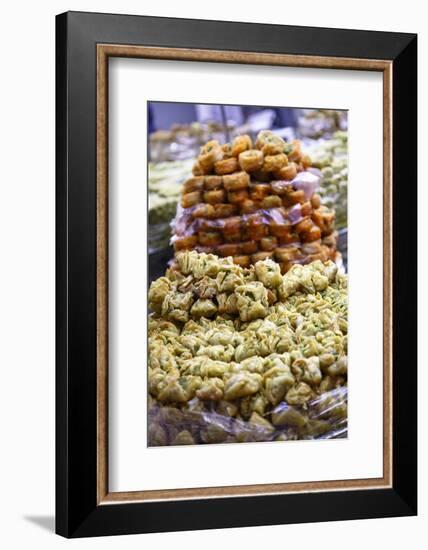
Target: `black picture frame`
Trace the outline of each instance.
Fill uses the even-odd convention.
[[[56,23],[56,533],[66,537],[78,537],[341,520],[415,515],[417,511],[417,190],[417,35],[411,34],[287,26],[73,12],[57,15]],[[237,51],[392,61],[393,102],[392,117],[392,277],[392,323],[393,479],[391,488],[298,493],[221,498],[97,504],[97,391],[96,240],[97,236],[96,213],[97,134],[96,103],[96,48],[99,43],[211,50]]]

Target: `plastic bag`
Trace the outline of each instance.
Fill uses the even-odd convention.
[[[233,402],[221,402],[217,404],[202,402],[195,398],[183,407],[159,404],[156,400],[151,400],[148,413],[148,446],[157,446],[207,444],[302,440],[334,439],[347,437],[347,406],[348,388],[343,386],[324,393],[308,403],[306,407],[289,406],[286,402],[282,402],[262,416],[253,412],[246,421],[240,417],[231,416],[238,408],[238,404]]]

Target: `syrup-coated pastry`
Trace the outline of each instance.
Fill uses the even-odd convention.
[[[276,179],[281,180],[293,180],[297,175],[297,166],[295,162],[289,162],[287,165],[277,170],[275,170],[274,175]]]
[[[223,239],[220,233],[213,232],[209,233],[203,232],[199,232],[198,235],[198,242],[203,246],[212,246],[210,247],[216,246],[221,244]]]
[[[174,248],[176,251],[187,250],[193,249],[197,244],[198,242],[198,238],[195,234],[190,236],[178,237],[174,242]]]
[[[230,143],[226,143],[222,145],[223,157],[225,159],[227,159],[233,156],[232,151],[232,147]]]
[[[213,218],[215,215],[215,210],[213,205],[209,204],[198,204],[194,209],[192,212],[192,217],[195,218]]]
[[[245,255],[239,255],[233,257],[233,262],[237,265],[241,266],[242,267],[247,267],[250,265],[251,261],[249,256]]]
[[[313,209],[316,209],[320,207],[321,205],[321,198],[319,194],[315,194],[310,198]]]
[[[272,236],[277,237],[281,237],[288,236],[292,232],[292,228],[291,224],[287,221],[282,222],[278,222],[272,221],[269,225],[269,232]]]
[[[261,169],[263,166],[264,157],[262,152],[256,149],[253,149],[240,153],[239,158],[239,164],[242,170],[249,172],[253,172]]]
[[[217,247],[216,250],[219,256],[223,257],[234,256],[240,255],[242,248],[240,244],[240,243],[226,243]]]
[[[284,206],[289,207],[287,206],[292,206],[299,203],[303,204],[305,201],[305,194],[304,190],[300,189],[295,191],[287,192],[287,194],[283,195],[283,202]]]
[[[187,180],[183,185],[183,192],[184,194],[196,191],[199,191],[203,189],[204,183],[204,177],[202,176],[196,176]]]
[[[245,199],[240,205],[240,213],[243,214],[249,214],[255,212],[261,208],[261,203],[260,201],[256,201],[249,199]]]
[[[311,230],[314,225],[313,221],[309,218],[305,218],[295,225],[295,230],[297,233],[299,235],[310,230]]]
[[[316,225],[320,228],[323,236],[328,235],[333,231],[334,227],[334,222],[335,214],[333,210],[331,210],[324,206],[321,206],[320,208],[313,211],[312,215],[312,219]]]
[[[290,231],[289,231],[285,234],[281,236],[278,236],[278,242],[279,246],[283,246],[291,244],[296,244],[299,240],[299,236],[290,227]]]
[[[321,252],[321,241],[319,238],[318,240],[309,242],[302,244],[301,248],[301,252],[304,254],[315,254]]]
[[[256,213],[249,216],[248,217],[243,224],[243,236],[244,240],[259,240],[268,234],[268,227],[265,223],[262,215]]]
[[[272,258],[274,254],[272,251],[261,251],[252,255],[251,259],[254,264],[257,262],[266,260]]]
[[[214,170],[217,175],[231,174],[232,173],[239,170],[239,164],[237,158],[232,156],[232,157],[217,161],[214,165]]]
[[[241,225],[241,218],[238,216],[234,216],[224,220],[222,224],[222,231],[224,235],[232,234],[240,231]]]
[[[203,194],[203,198],[204,202],[211,204],[215,204],[224,203],[226,198],[226,193],[224,189],[213,189],[215,190],[205,191]]]
[[[273,193],[278,195],[280,196],[285,195],[292,191],[293,189],[291,182],[288,180],[275,180],[270,183],[270,186]]]
[[[181,204],[183,208],[187,208],[195,205],[201,202],[201,194],[198,190],[193,192],[187,193],[183,195],[182,196],[181,200]]]
[[[238,230],[234,232],[230,232],[224,235],[224,241],[228,243],[237,243],[241,241],[242,239],[242,234],[240,230]]]
[[[246,241],[241,243],[241,249],[243,254],[247,255],[251,255],[258,251],[258,246],[256,241]]]
[[[261,205],[263,209],[277,208],[282,206],[282,201],[280,197],[276,195],[271,195],[266,197],[262,200]]]
[[[253,183],[255,184],[250,184],[249,188],[249,192],[251,200],[256,201],[262,201],[263,199],[271,194],[271,188],[269,184],[265,183]]]
[[[233,204],[229,204],[225,203],[226,204],[219,204],[213,205],[214,211],[214,217],[217,218],[225,218],[236,215],[238,213],[238,209],[237,205]]]
[[[289,144],[291,148],[291,149],[288,153],[288,159],[294,162],[298,162],[302,159],[301,142],[298,140],[294,140]]]
[[[300,236],[302,242],[307,243],[315,241],[318,241],[321,237],[321,231],[319,227],[317,225],[313,224],[311,228],[307,230],[302,232]]]
[[[247,189],[242,189],[234,191],[229,191],[227,195],[228,201],[233,204],[239,204],[248,199],[249,194]]]
[[[257,137],[256,144],[256,148],[262,151],[266,155],[274,155],[284,153],[286,144],[284,140],[280,137],[268,130],[259,132]]]
[[[285,262],[293,260],[298,256],[299,252],[298,248],[289,246],[287,247],[280,247],[276,249],[275,248],[274,254],[276,259],[280,262]]]
[[[217,140],[213,140],[208,142],[201,148],[201,152],[198,158],[198,162],[205,175],[206,174],[210,174],[213,171],[215,163],[223,158],[223,151],[220,145]]]
[[[265,155],[263,163],[263,171],[268,172],[275,172],[279,170],[288,165],[288,156],[283,153],[273,155]]]
[[[223,176],[223,182],[224,186],[227,191],[235,191],[243,189],[247,189],[250,181],[250,175],[244,171],[240,172],[235,172],[234,174],[230,174]]]
[[[198,161],[196,161],[193,166],[192,169],[192,174],[195,176],[200,176],[204,174],[204,172]]]
[[[303,154],[301,159],[301,163],[304,170],[305,170],[311,167],[312,165],[312,161],[309,155],[305,154]]]
[[[223,185],[223,179],[221,176],[213,175],[208,175],[204,177],[204,188],[207,190],[212,190],[221,188]]]
[[[250,259],[245,255],[221,257],[193,252],[177,253],[176,266],[151,284],[148,297],[150,306],[148,347],[149,433],[150,444],[156,445],[277,440],[294,429],[295,438],[312,439],[335,427],[331,422],[332,417],[339,419],[340,430],[347,415],[346,403],[343,398],[347,383],[347,280],[332,262],[314,261],[305,265],[307,258],[300,258],[279,264],[268,259],[249,266]],[[305,246],[311,259],[324,256],[315,243]]]
[[[240,135],[235,138],[232,143],[231,149],[231,153],[234,157],[238,157],[241,153],[247,150],[252,149],[252,142],[251,138],[247,135]]]
[[[262,251],[271,251],[275,250],[278,246],[278,241],[276,237],[272,236],[266,236],[268,237],[263,237],[260,241],[260,247]]]

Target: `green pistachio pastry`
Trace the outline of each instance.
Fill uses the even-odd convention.
[[[258,441],[268,439],[303,439],[319,436],[331,428],[331,418],[346,420],[347,349],[347,276],[339,272],[335,263],[316,261],[307,265],[295,265],[285,275],[281,275],[278,264],[270,260],[261,261],[247,269],[234,264],[232,259],[192,251],[177,254],[175,266],[168,269],[166,275],[153,282],[149,291],[149,348],[148,389],[159,423],[163,409],[177,410],[179,414],[181,431],[172,435],[158,429],[152,429],[154,444],[171,444],[174,439],[180,442]],[[200,428],[201,415],[208,414],[220,418],[229,418],[235,424],[222,427]],[[329,405],[326,412],[320,404],[325,401]],[[200,429],[191,431],[198,424]]]

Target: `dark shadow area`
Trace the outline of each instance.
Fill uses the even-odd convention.
[[[40,527],[45,530],[49,531],[53,533],[55,532],[55,520],[54,516],[34,516],[28,515],[30,516],[24,516],[23,520],[24,519]]]

